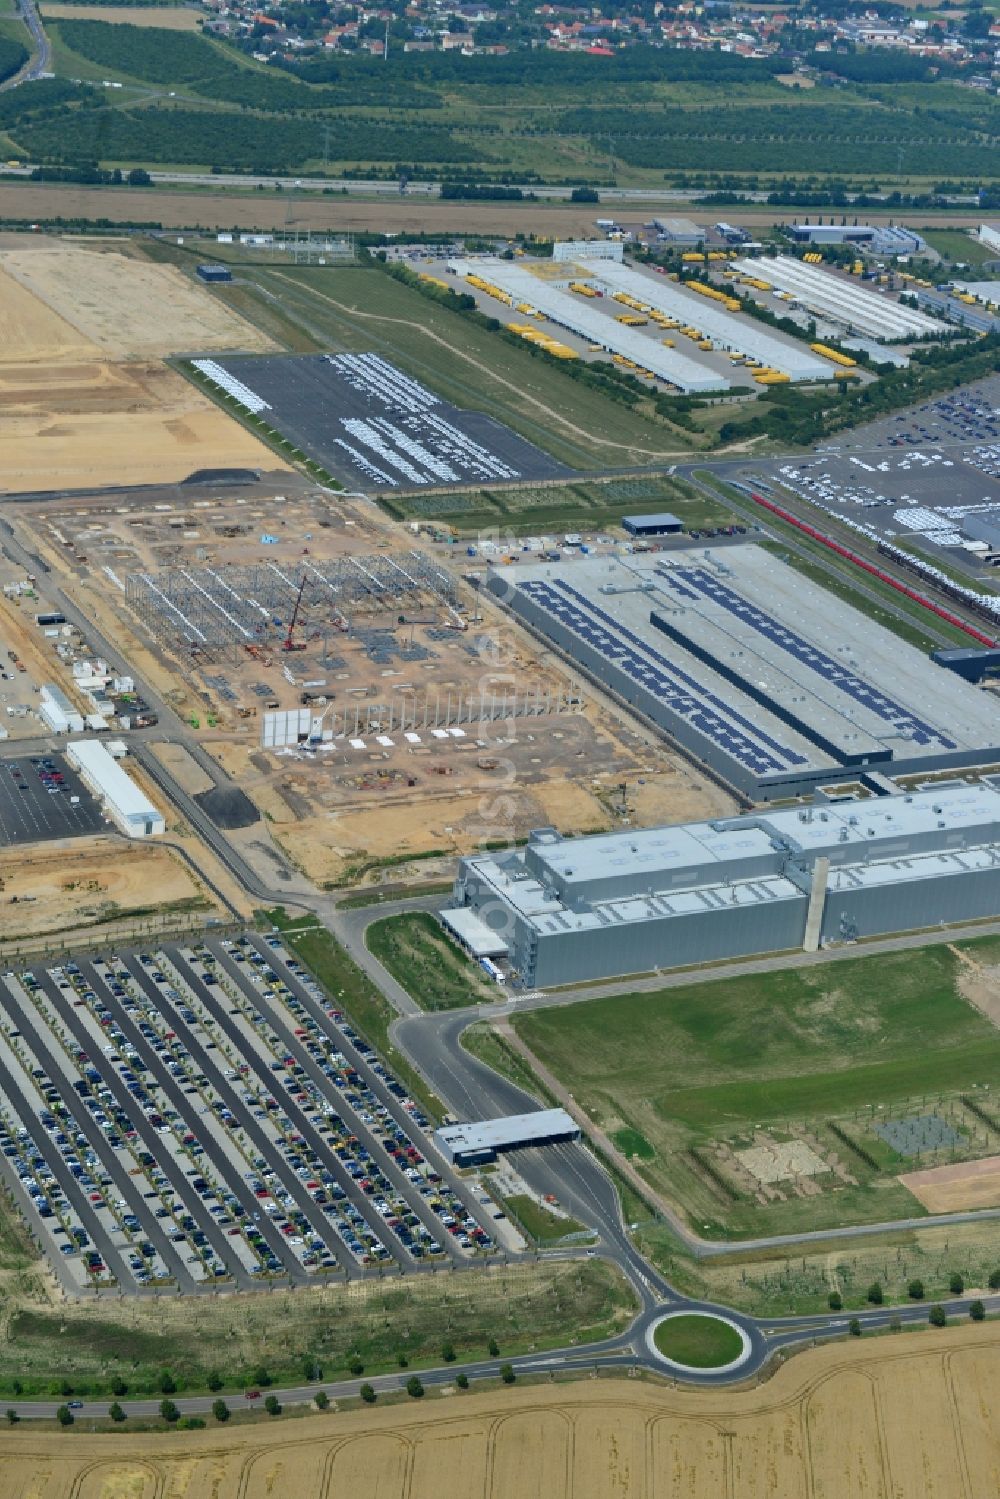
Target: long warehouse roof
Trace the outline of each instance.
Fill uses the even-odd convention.
[[[159,819],[162,815],[136,783],[109,753],[101,742],[95,739],[73,740],[70,749],[70,757],[82,771],[89,774],[98,790],[127,820],[144,819]]]
[[[753,323],[746,315],[734,315],[700,295],[685,291],[675,284],[637,271],[620,264],[588,265],[587,278],[617,291],[622,291],[669,315],[696,327],[722,347],[747,355],[767,366],[787,373],[792,381],[830,379],[834,372],[832,365],[811,352],[807,346],[780,340]]]
[[[735,260],[732,264],[742,274],[762,280],[781,290],[790,292],[810,310],[824,314],[880,341],[915,337],[947,331],[946,325],[927,315],[863,288],[843,277],[836,277],[825,271],[803,263],[794,257],[780,256],[773,258]]]
[[[519,266],[496,259],[484,258],[476,261],[452,260],[448,267],[461,276],[479,275],[508,293],[516,303],[528,303],[552,321],[613,353],[619,353],[685,392],[698,392],[728,389],[731,383],[725,376],[639,332],[622,325],[606,313],[593,309],[578,297],[546,282]]]

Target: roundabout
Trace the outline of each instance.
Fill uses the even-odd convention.
[[[734,1373],[750,1360],[753,1350],[752,1339],[743,1326],[731,1317],[709,1310],[684,1309],[664,1314],[648,1327],[646,1340],[648,1349],[655,1359],[677,1373],[695,1377],[726,1375]]]

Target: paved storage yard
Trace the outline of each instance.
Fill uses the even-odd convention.
[[[42,756],[25,756],[0,762],[0,841],[7,846],[95,833],[105,830],[105,820],[100,806],[60,754]]]
[[[413,1270],[439,1262],[468,1263],[494,1246],[473,1215],[471,1195],[427,1154],[427,1122],[415,1103],[276,937],[240,936],[5,974],[0,985],[0,1150],[18,1201],[70,1292],[91,1283],[133,1292],[168,1284],[188,1292],[217,1282],[245,1289],[277,1279],[304,1282],[315,1276]]]
[[[997,509],[1000,474],[1000,378],[994,378],[861,428],[817,450],[811,457],[772,466],[768,475],[824,509],[871,528],[886,539],[904,547],[911,543],[947,564],[960,566],[978,581],[998,585],[997,573],[963,544],[962,521],[966,516]]]
[[[560,477],[572,471],[484,413],[457,409],[374,353],[204,360],[194,362],[200,371],[331,472],[367,490]]]

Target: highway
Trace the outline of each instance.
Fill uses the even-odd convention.
[[[51,65],[51,47],[40,18],[35,0],[19,0],[19,10],[28,30],[32,47],[32,54],[20,71],[0,84],[0,93],[17,87],[22,83],[39,79],[49,73]]]

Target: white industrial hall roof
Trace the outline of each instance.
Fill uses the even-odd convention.
[[[442,909],[438,914],[445,925],[475,957],[494,957],[506,955],[509,951],[508,944],[469,907]]]
[[[789,256],[746,258],[732,262],[733,267],[744,275],[765,281],[779,290],[789,292],[809,310],[828,316],[852,329],[881,341],[915,338],[947,331],[947,325],[919,311],[902,305],[887,295],[881,295],[863,288],[845,277],[839,277]]]
[[[476,1122],[445,1126],[437,1131],[437,1138],[455,1155],[491,1150],[515,1149],[559,1137],[576,1137],[580,1131],[574,1119],[561,1107],[518,1115],[507,1116]]]
[[[745,314],[735,315],[711,299],[682,289],[675,283],[620,265],[603,264],[588,267],[587,277],[615,291],[622,291],[665,313],[697,328],[723,348],[746,355],[771,368],[787,373],[792,381],[830,379],[835,371],[830,363],[811,352],[806,344],[782,340],[767,331]]]
[[[731,383],[725,376],[641,333],[618,322],[605,312],[597,311],[576,295],[551,284],[518,265],[497,259],[485,258],[474,260],[452,260],[448,267],[461,276],[479,275],[507,292],[516,303],[528,303],[552,321],[613,353],[619,353],[687,394],[728,389]],[[567,265],[567,275],[573,274]]]
[[[90,781],[94,787],[114,808],[125,821],[132,822],[162,819],[162,815],[136,783],[110,754],[102,743],[95,739],[81,739],[72,741],[68,751],[68,757]]]

